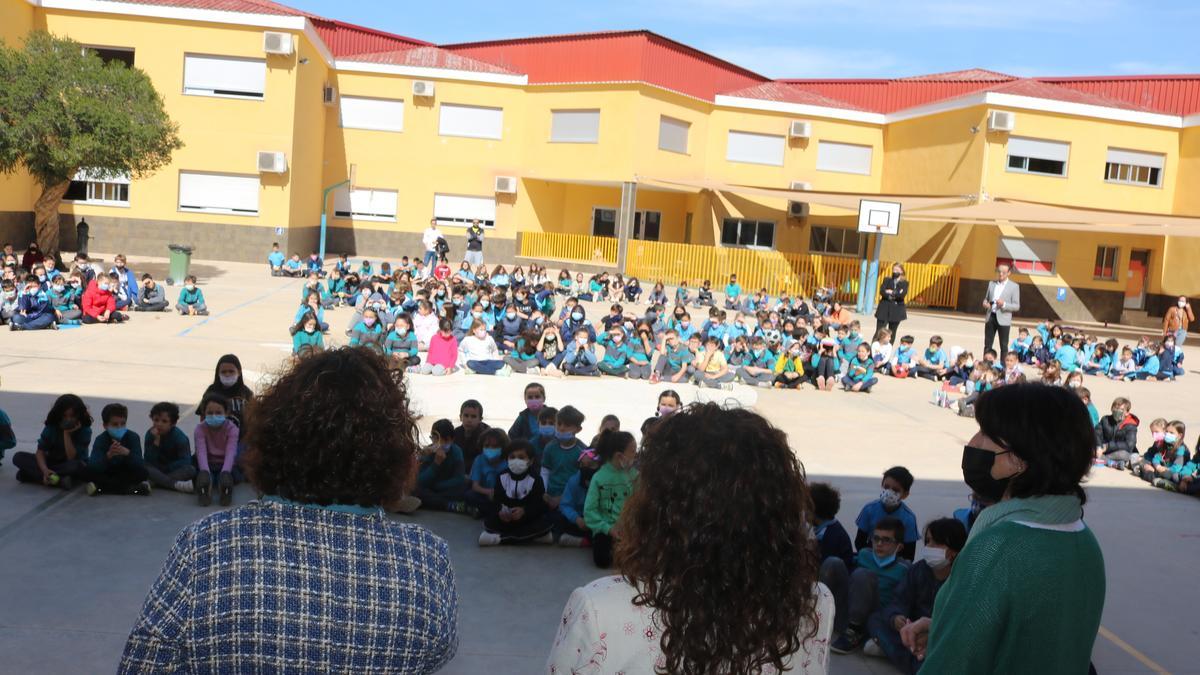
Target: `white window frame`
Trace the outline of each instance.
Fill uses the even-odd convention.
[[[84,183],[86,187],[86,198],[81,200],[65,199],[61,200],[68,203],[106,206],[129,208],[130,179],[128,174],[110,177],[103,177],[92,175],[87,170],[81,170],[73,177],[72,182]],[[103,195],[110,190],[119,193],[121,185],[125,190],[125,199],[109,199],[102,197],[98,198],[94,195],[98,193]]]
[[[357,187],[352,193],[344,186],[336,191],[334,197],[334,217],[341,220],[387,222],[396,222],[398,209],[398,194],[396,190]],[[386,215],[383,210],[372,208],[377,204],[377,200],[390,203],[391,209],[391,215]],[[367,210],[363,211],[355,210],[365,202],[372,207]]]
[[[777,221],[750,218],[726,217],[721,220],[721,235],[719,239],[719,247],[767,251],[771,251],[776,249],[778,229]],[[755,228],[755,240],[758,240],[758,228],[765,224],[770,224],[772,233],[770,246],[764,246],[757,244],[743,244],[737,243],[729,244],[724,242],[724,233],[725,225],[730,221],[738,222],[738,235],[736,239],[740,242],[742,228],[749,224],[753,224]]]
[[[1143,187],[1163,188],[1163,174],[1165,166],[1165,154],[1155,153],[1109,147],[1107,151],[1105,171],[1105,182]],[[1137,180],[1138,171],[1145,171],[1146,180]],[[1152,180],[1155,176],[1157,170],[1157,182]]]
[[[178,211],[189,213],[207,213],[251,217],[258,217],[261,207],[261,178],[256,174],[239,174],[215,172],[180,170],[178,180]],[[248,209],[238,209],[216,206],[184,206],[182,202],[184,175],[203,175],[252,180],[258,188],[255,194],[255,208],[252,212]]]
[[[1007,172],[1050,177],[1067,178],[1069,174],[1070,143],[1051,139],[1041,139],[1025,137],[1010,137],[1006,146],[1005,168]],[[1030,160],[1054,161],[1062,162],[1063,167],[1062,174],[1029,170]],[[1024,160],[1021,167],[1011,166],[1013,158],[1018,158]],[[1029,150],[1022,150],[1020,146],[1026,146]]]
[[[815,167],[818,171],[859,175],[871,175],[874,147],[870,145],[823,140],[818,142],[816,163]],[[856,166],[865,158],[865,167]],[[862,156],[865,150],[865,157]]]
[[[1093,269],[1093,277],[1095,280],[1108,281],[1117,281],[1120,277],[1118,268],[1121,259],[1119,246],[1109,246],[1101,244],[1097,246],[1096,258],[1100,260],[1101,274],[1096,274],[1095,265]],[[1112,276],[1103,276],[1103,270],[1105,266],[1105,261],[1111,260],[1109,266],[1112,271]]]
[[[661,236],[663,221],[662,212],[654,209],[636,209],[635,214],[635,226],[641,229],[630,232],[630,239],[638,241],[661,241]],[[616,207],[592,206],[592,218],[590,222],[590,234],[595,237],[611,237],[608,235],[597,234],[595,226],[597,213],[603,211],[613,213],[614,232],[611,238],[618,237],[619,219],[619,209]],[[657,239],[646,239],[646,225],[649,214],[653,214],[657,217],[659,229]]]
[[[784,166],[787,143],[786,137],[778,134],[770,134],[730,129],[727,133],[727,143],[726,160],[730,162],[769,166]],[[735,136],[738,140],[735,144]]]
[[[600,124],[600,108],[592,109],[551,109],[550,142],[566,144],[599,144]],[[584,125],[589,128],[583,130]]]
[[[819,224],[810,225],[808,249],[810,253],[838,257],[859,258],[865,254],[866,235],[858,232],[855,227],[847,227]],[[821,250],[813,250],[812,245],[812,236],[817,228],[824,230],[826,246]],[[838,251],[828,251],[829,233],[834,231],[840,232],[841,244]],[[847,233],[854,233],[858,240],[858,248],[854,251],[846,252],[845,241]]]
[[[1032,276],[1055,276],[1057,272],[1057,261],[1059,249],[1059,241],[1025,238],[999,237],[996,259],[998,262],[1002,260],[1011,260],[1015,262],[1009,266],[1011,273]],[[1034,270],[1028,271],[1018,269],[1015,261],[1025,261],[1042,263],[1049,262],[1050,267],[1049,271]]]
[[[439,226],[454,227],[469,227],[474,220],[479,220],[482,227],[486,229],[494,229],[496,220],[495,205],[496,201],[494,195],[469,195],[445,193],[434,193],[433,214]],[[490,200],[492,204],[491,217],[487,218],[482,210],[475,214],[444,218],[438,214],[440,200],[444,209],[445,201],[451,201],[455,199],[466,199],[483,201]]]
[[[362,96],[344,95],[339,97],[338,106],[340,127],[346,129],[355,129],[397,133],[404,132],[404,100]],[[377,124],[367,123],[346,123],[346,112],[345,105],[347,101],[356,102],[364,102],[367,106],[377,105],[381,108],[386,107],[393,108],[392,112],[396,121],[394,124],[381,123]],[[375,114],[386,112],[378,109]]]
[[[660,114],[659,126],[658,145],[659,150],[685,155],[689,155],[690,135],[690,128],[693,124],[689,121]],[[682,149],[670,142],[676,139],[671,135],[682,131],[683,137]],[[664,134],[664,128],[670,130],[669,134]]]
[[[222,55],[191,53],[184,53],[182,91],[183,95],[200,96],[244,100],[261,101],[265,100],[267,72],[265,58],[251,58]],[[251,93],[240,93],[234,90],[227,90],[203,87],[188,87],[188,63],[189,59],[199,59],[218,60],[259,65],[262,67],[262,92],[257,94]]]
[[[503,134],[503,114],[504,110],[502,107],[482,106],[443,102],[439,106],[439,136],[495,140],[502,140]],[[499,113],[495,131],[488,130],[488,125],[482,125],[482,131],[474,131],[464,128],[447,131],[447,109],[454,111],[462,111],[466,114],[471,114],[466,111],[485,111],[491,113]],[[482,117],[475,122],[483,121]]]

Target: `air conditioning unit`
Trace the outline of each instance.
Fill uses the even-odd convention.
[[[801,190],[808,191],[812,190],[812,185],[810,182],[800,181],[791,181],[789,189],[792,190]]]
[[[790,122],[789,133],[789,137],[794,138],[801,138],[808,139],[811,135],[812,127],[811,122],[807,121],[794,120]]]
[[[417,80],[412,82],[412,92],[414,96],[427,97],[433,97],[435,92],[435,83],[431,81]]]
[[[268,54],[285,55],[291,55],[294,50],[293,36],[289,33],[269,31],[263,33],[263,51]]]
[[[513,194],[517,193],[517,178],[510,176],[496,176],[494,185],[496,193]]]
[[[806,218],[809,214],[809,205],[807,202],[789,201],[788,206],[788,215],[792,218]]]
[[[287,163],[285,153],[281,152],[263,151],[259,151],[257,155],[257,165],[260,173],[287,173]]]
[[[336,104],[338,96],[337,90],[332,84],[325,84],[323,87],[323,103],[328,106],[332,106]]]
[[[993,110],[988,113],[988,131],[1010,132],[1014,130],[1015,126],[1015,113],[1004,111]]]

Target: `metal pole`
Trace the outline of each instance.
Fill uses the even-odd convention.
[[[636,209],[637,182],[622,182],[621,199],[617,225],[618,246],[617,255],[617,265],[619,273],[624,275],[626,271],[626,265],[628,245],[628,241],[633,228],[634,213]]]
[[[329,193],[340,187],[349,184],[351,180],[345,180],[324,189],[322,200],[322,208],[320,220],[319,247],[319,258],[324,262],[326,251],[327,219],[327,201]]]
[[[866,307],[863,313],[869,314],[873,311],[875,303],[875,292],[878,285],[879,272],[881,253],[882,237],[882,233],[876,233],[874,243],[872,256],[869,267],[867,277],[867,282],[865,291],[866,295]]]

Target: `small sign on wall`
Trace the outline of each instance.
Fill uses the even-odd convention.
[[[1064,287],[1059,287],[1057,290],[1056,297],[1057,301],[1062,302],[1066,300],[1067,296],[1067,289]]]
[[[281,227],[275,227],[274,230],[275,235],[281,235],[284,233],[284,229]]]

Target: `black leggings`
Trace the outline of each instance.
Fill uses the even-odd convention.
[[[597,533],[593,533],[591,540],[594,564],[598,567],[604,569],[608,568],[612,565],[614,540],[610,534]]]
[[[828,356],[821,356],[815,370],[816,377],[833,378],[837,373],[833,364],[833,358]]]
[[[899,321],[887,322],[877,319],[876,328],[873,340],[877,339],[880,332],[883,328],[887,328],[891,334],[893,343],[898,343],[898,338],[897,334],[900,323]]]

